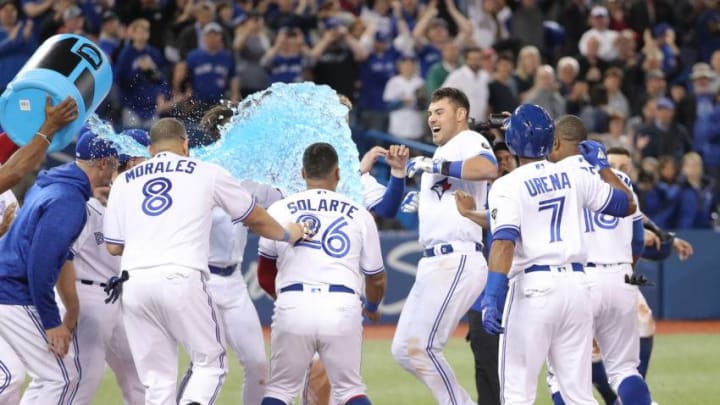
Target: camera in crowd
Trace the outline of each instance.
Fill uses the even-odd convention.
[[[498,130],[503,131],[503,126],[505,121],[508,117],[507,115],[502,113],[496,114],[490,114],[489,118],[485,121],[477,122],[473,119],[471,119],[469,125],[469,129],[479,133],[485,137],[492,144],[495,138],[492,130]]]

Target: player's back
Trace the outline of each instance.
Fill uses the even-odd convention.
[[[128,270],[170,264],[178,265],[207,271],[209,238],[212,220],[211,209],[219,204],[227,211],[231,205],[233,222],[240,222],[254,207],[251,197],[231,177],[227,171],[216,165],[168,152],[163,152],[119,175],[113,186],[108,204],[105,224],[106,242],[124,244],[122,268]]]
[[[315,233],[312,239],[299,242],[292,246],[286,243],[261,239],[259,250],[263,255],[277,260],[278,273],[276,283],[278,287],[304,282],[327,284],[341,284],[359,293],[362,285],[362,275],[382,271],[383,267],[377,230],[374,220],[367,210],[344,195],[329,190],[319,189],[310,189],[290,196],[273,204],[268,211],[279,223],[308,221]]]
[[[103,231],[103,219],[105,211],[105,207],[96,198],[90,198],[87,203],[87,221],[80,235],[72,245],[70,251],[72,255],[76,278],[94,281],[104,281],[113,276],[119,274],[121,258],[116,256],[112,256],[106,249]]]
[[[611,187],[588,173],[563,162],[556,164],[546,161],[540,161],[524,165],[494,182],[490,192],[491,221],[494,234],[503,229],[516,229],[520,236],[516,241],[515,252],[511,276],[523,271],[534,265],[569,265],[573,263],[584,264],[586,260],[586,253],[583,248],[582,231],[579,223],[583,208],[587,206],[594,207],[599,210],[605,206],[610,199]]]
[[[631,216],[621,218],[584,208],[580,222],[582,228],[587,254],[587,261],[593,263],[609,264],[626,263],[632,263],[632,255],[631,246],[633,234],[633,221],[643,218],[639,209]],[[599,176],[597,168],[591,165],[581,155],[573,155],[562,160],[563,164],[583,170],[595,176]],[[613,169],[613,171],[628,187],[632,189],[631,179],[625,174]]]

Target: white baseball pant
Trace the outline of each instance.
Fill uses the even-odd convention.
[[[146,405],[183,405],[194,402],[204,405],[213,404],[219,393],[227,372],[224,333],[212,300],[207,292],[204,279],[208,276],[199,271],[184,267],[168,265],[129,271],[129,281],[124,283],[122,302],[123,318],[130,347],[140,379],[146,387]],[[177,344],[182,344],[191,361],[191,373],[178,401],[176,395],[178,354]]]
[[[24,369],[26,369],[32,380],[20,400],[21,405],[72,404],[77,392],[79,378],[82,372],[78,356],[77,338],[73,336],[68,353],[64,358],[59,358],[48,350],[47,336],[34,306],[12,305],[0,305],[0,357],[5,383],[0,386],[0,404],[17,404],[19,391],[24,381]]]
[[[264,395],[268,377],[268,364],[261,324],[255,307],[249,295],[246,283],[239,268],[232,275],[225,277],[212,274],[207,284],[208,291],[216,305],[226,333],[226,340],[235,353],[244,369],[243,393],[242,404],[259,404]]]
[[[436,256],[423,258],[419,261],[415,282],[406,300],[398,322],[391,348],[393,356],[400,365],[415,376],[428,387],[441,405],[456,405],[475,404],[466,390],[460,386],[449,363],[442,352],[449,338],[457,327],[459,322],[483,290],[487,280],[487,264],[481,252],[476,252],[473,246],[472,251],[458,252]]]

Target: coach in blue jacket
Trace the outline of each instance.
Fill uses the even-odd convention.
[[[33,378],[23,397],[23,404],[72,403],[80,374],[76,343],[71,341],[73,325],[61,321],[53,290],[70,247],[86,223],[86,203],[94,187],[108,185],[117,164],[117,152],[111,143],[91,134],[80,136],[76,149],[76,161],[41,173],[33,187],[26,194],[24,205],[8,232],[0,241],[0,342],[0,382],[0,404],[17,403],[20,389],[24,379],[23,367],[29,371]]]

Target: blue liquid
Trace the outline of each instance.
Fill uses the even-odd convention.
[[[144,146],[128,135],[115,133],[113,127],[99,118],[97,114],[92,114],[85,124],[91,131],[93,133],[99,136],[100,138],[109,140],[113,142],[119,154],[123,154],[131,156],[150,158],[148,148]]]

